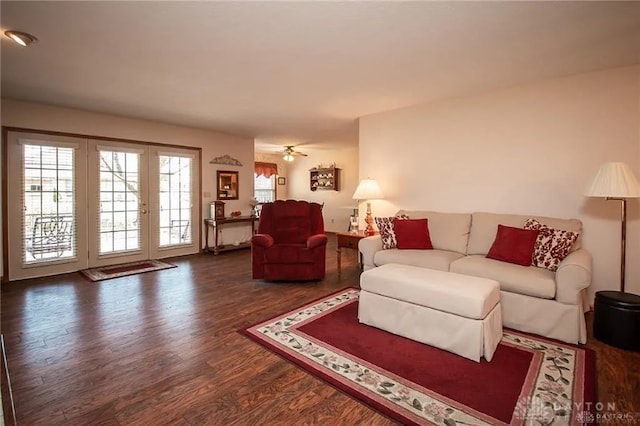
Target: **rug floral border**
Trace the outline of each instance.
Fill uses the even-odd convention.
[[[465,425],[492,425],[505,423],[447,398],[350,354],[346,353],[301,332],[298,328],[347,304],[357,302],[359,295],[359,289],[347,289],[248,328],[244,332],[284,355],[312,368],[346,388],[353,387],[370,399],[385,408],[385,412],[395,414],[416,424]],[[576,412],[575,407],[584,407],[585,350],[572,346],[506,330],[501,343],[532,352],[534,356],[510,424],[565,425],[578,424],[582,413]]]

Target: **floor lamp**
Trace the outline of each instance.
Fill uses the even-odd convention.
[[[584,195],[592,197],[603,197],[609,200],[621,201],[621,250],[620,291],[599,291],[595,293],[593,332],[595,338],[612,346],[635,351],[640,351],[640,301],[640,295],[625,292],[625,274],[627,202],[627,198],[640,198],[640,185],[636,179],[630,167],[624,163],[607,163],[602,165]]]
[[[626,245],[626,225],[627,207],[626,202],[628,198],[640,198],[640,185],[636,179],[631,169],[626,163],[614,162],[603,164],[598,171],[584,195],[591,197],[603,197],[609,200],[614,200],[621,201],[621,277],[620,288],[623,293],[625,290],[625,267]]]
[[[372,179],[368,178],[362,180],[354,193],[352,198],[355,200],[367,200],[367,207],[365,221],[368,224],[365,230],[365,234],[369,236],[374,235],[375,231],[372,225],[373,221],[371,214],[371,205],[370,201],[374,199],[383,199],[383,194],[377,182]]]

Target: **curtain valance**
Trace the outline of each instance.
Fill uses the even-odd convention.
[[[277,164],[273,163],[259,162],[255,162],[255,172],[257,176],[264,175],[267,179],[272,175],[277,175],[278,173]]]

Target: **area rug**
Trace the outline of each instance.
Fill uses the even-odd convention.
[[[103,267],[97,268],[93,268],[80,271],[87,278],[92,281],[99,281],[147,272],[160,270],[177,267],[176,265],[158,260],[148,260],[144,261],[141,261]]]
[[[319,300],[242,330],[243,334],[295,364],[388,416],[405,424],[479,425],[540,424],[544,425],[577,424],[594,419],[595,387],[594,355],[591,350],[506,329],[491,362],[482,359],[480,363],[359,323],[357,317],[359,289],[345,289]]]

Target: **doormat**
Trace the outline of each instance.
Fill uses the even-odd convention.
[[[483,359],[478,363],[448,352],[359,323],[357,318],[359,289],[345,289],[324,298],[242,330],[243,334],[310,373],[386,415],[404,424],[475,425],[514,425],[518,424],[569,425],[578,424],[593,418],[595,402],[595,358],[592,350],[507,329],[490,363]]]
[[[178,267],[176,265],[158,260],[145,260],[117,265],[113,265],[97,268],[93,268],[80,271],[85,277],[94,282],[116,278],[130,275]]]

